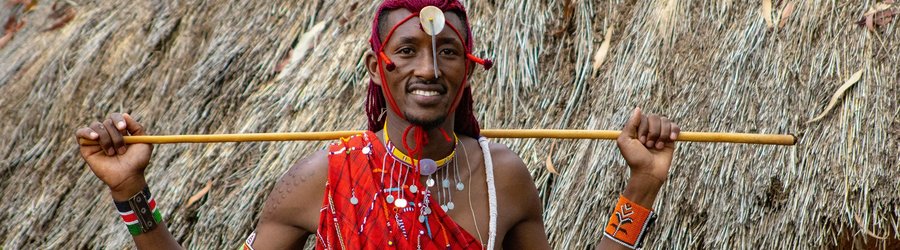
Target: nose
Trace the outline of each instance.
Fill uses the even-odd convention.
[[[418,54],[420,55],[415,62],[414,74],[420,78],[428,81],[432,81],[438,79],[441,75],[441,73],[438,66],[438,62],[432,51],[430,49]]]

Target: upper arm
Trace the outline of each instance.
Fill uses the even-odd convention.
[[[504,210],[503,214],[512,214],[512,224],[503,239],[503,249],[550,249],[549,244],[543,223],[542,212],[543,208],[531,175],[521,158],[504,145],[495,143],[490,145],[498,187],[498,195],[503,197],[504,202],[498,205]]]
[[[286,172],[277,183],[265,202],[256,230],[256,238],[252,247],[258,249],[293,249],[302,247],[308,236],[316,230],[321,203],[328,171],[328,161],[326,151],[319,151],[299,161]]]

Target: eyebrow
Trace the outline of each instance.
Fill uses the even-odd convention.
[[[457,41],[459,41],[457,38],[453,37],[438,37],[436,43],[440,45],[447,44],[457,45]],[[461,45],[462,45],[461,41],[460,44]]]
[[[416,43],[420,40],[414,36],[403,36],[398,39],[398,43],[402,44],[409,43]]]
[[[449,37],[443,36],[445,37],[437,37],[436,44],[439,45],[449,44],[454,45],[458,45],[462,46],[463,45],[457,38],[453,37]],[[414,36],[403,36],[398,38],[397,39],[397,43],[400,44],[415,44],[419,42],[420,40],[418,37]]]

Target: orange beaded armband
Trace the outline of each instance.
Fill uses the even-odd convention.
[[[632,249],[640,249],[645,236],[656,219],[656,214],[652,211],[639,205],[620,195],[618,202],[615,207],[615,210],[611,216],[604,230],[604,235],[613,240]]]

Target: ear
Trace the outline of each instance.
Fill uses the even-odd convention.
[[[475,67],[480,65],[466,58],[467,69],[468,71],[466,72],[469,72],[467,76],[466,77],[469,81],[474,74]]]
[[[381,78],[379,77],[378,64],[378,58],[373,50],[368,50],[365,55],[365,63],[368,75],[373,82],[377,85],[381,86]]]

